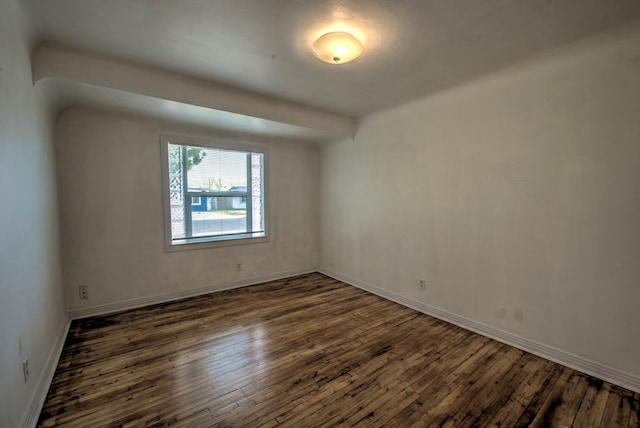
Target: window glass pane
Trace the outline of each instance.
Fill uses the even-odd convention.
[[[202,190],[217,191],[226,190],[237,187],[246,187],[247,183],[247,153],[235,151],[195,147],[188,147],[188,186],[190,190]]]
[[[183,163],[181,146],[178,145],[168,144],[169,193],[171,224],[171,231],[172,239],[185,238],[184,209],[183,174],[182,167]]]
[[[264,203],[264,154],[226,149],[191,146],[168,143],[169,177],[169,191],[171,226],[171,242],[176,243],[186,243],[193,239],[199,242],[210,240],[230,239],[265,236]]]
[[[262,188],[263,178],[263,154],[259,153],[251,153],[251,190],[252,214],[253,230],[257,230],[264,231],[263,200],[263,192]]]

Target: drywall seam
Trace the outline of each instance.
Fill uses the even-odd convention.
[[[70,326],[71,319],[67,316],[63,321],[59,329],[46,361],[37,382],[34,393],[24,414],[20,426],[26,428],[31,428],[36,427],[39,417],[61,356],[64,345]]]
[[[307,268],[290,270],[273,274],[254,277],[236,281],[226,282],[222,287],[212,285],[188,290],[178,291],[143,297],[131,299],[123,301],[82,308],[73,308],[68,310],[68,315],[70,319],[79,319],[94,316],[108,314],[155,304],[164,303],[180,299],[254,285],[265,282],[316,272],[316,266]]]
[[[448,311],[424,303],[369,283],[329,270],[320,268],[318,272],[333,278],[426,314],[490,338],[568,367],[636,392],[640,392],[640,376],[613,367],[587,358],[576,355],[554,347],[528,339],[506,331],[498,329]]]

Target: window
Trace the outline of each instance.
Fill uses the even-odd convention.
[[[163,136],[161,140],[163,156],[163,175],[165,194],[165,229],[167,249],[171,250],[192,248],[194,244],[207,247],[239,243],[260,242],[266,240],[265,177],[266,152],[264,148],[242,145],[231,145],[182,137]]]

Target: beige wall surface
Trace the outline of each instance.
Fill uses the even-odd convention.
[[[0,427],[19,427],[30,405],[57,335],[65,321],[65,315],[60,281],[57,204],[53,147],[49,121],[32,85],[31,76],[28,25],[17,0],[0,0],[0,389]],[[22,360],[29,358],[30,376],[27,382],[23,381]]]
[[[640,174],[640,32],[637,27],[576,44],[449,91],[365,118],[361,123],[355,139],[335,142],[321,149],[321,269],[381,288],[493,327],[640,376]],[[426,291],[419,290],[419,279],[426,280]]]
[[[67,306],[72,309],[127,301],[138,298],[192,290],[216,290],[256,278],[313,270],[318,262],[319,205],[317,195],[319,179],[318,150],[314,144],[267,141],[269,159],[267,176],[270,217],[270,239],[268,243],[230,246],[166,253],[164,247],[164,238],[160,141],[161,134],[216,138],[211,132],[158,121],[85,109],[70,109],[60,116],[56,134],[56,151],[60,192],[60,209],[64,280]],[[89,300],[78,300],[78,285],[89,285]],[[233,141],[233,137],[222,137],[220,141]],[[236,268],[238,263],[243,264],[240,273]]]

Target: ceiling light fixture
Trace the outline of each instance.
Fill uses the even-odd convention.
[[[333,64],[341,64],[349,62],[359,57],[362,53],[364,48],[362,44],[356,37],[349,33],[345,32],[329,32],[319,37],[313,44],[313,50],[316,57],[325,62]]]

